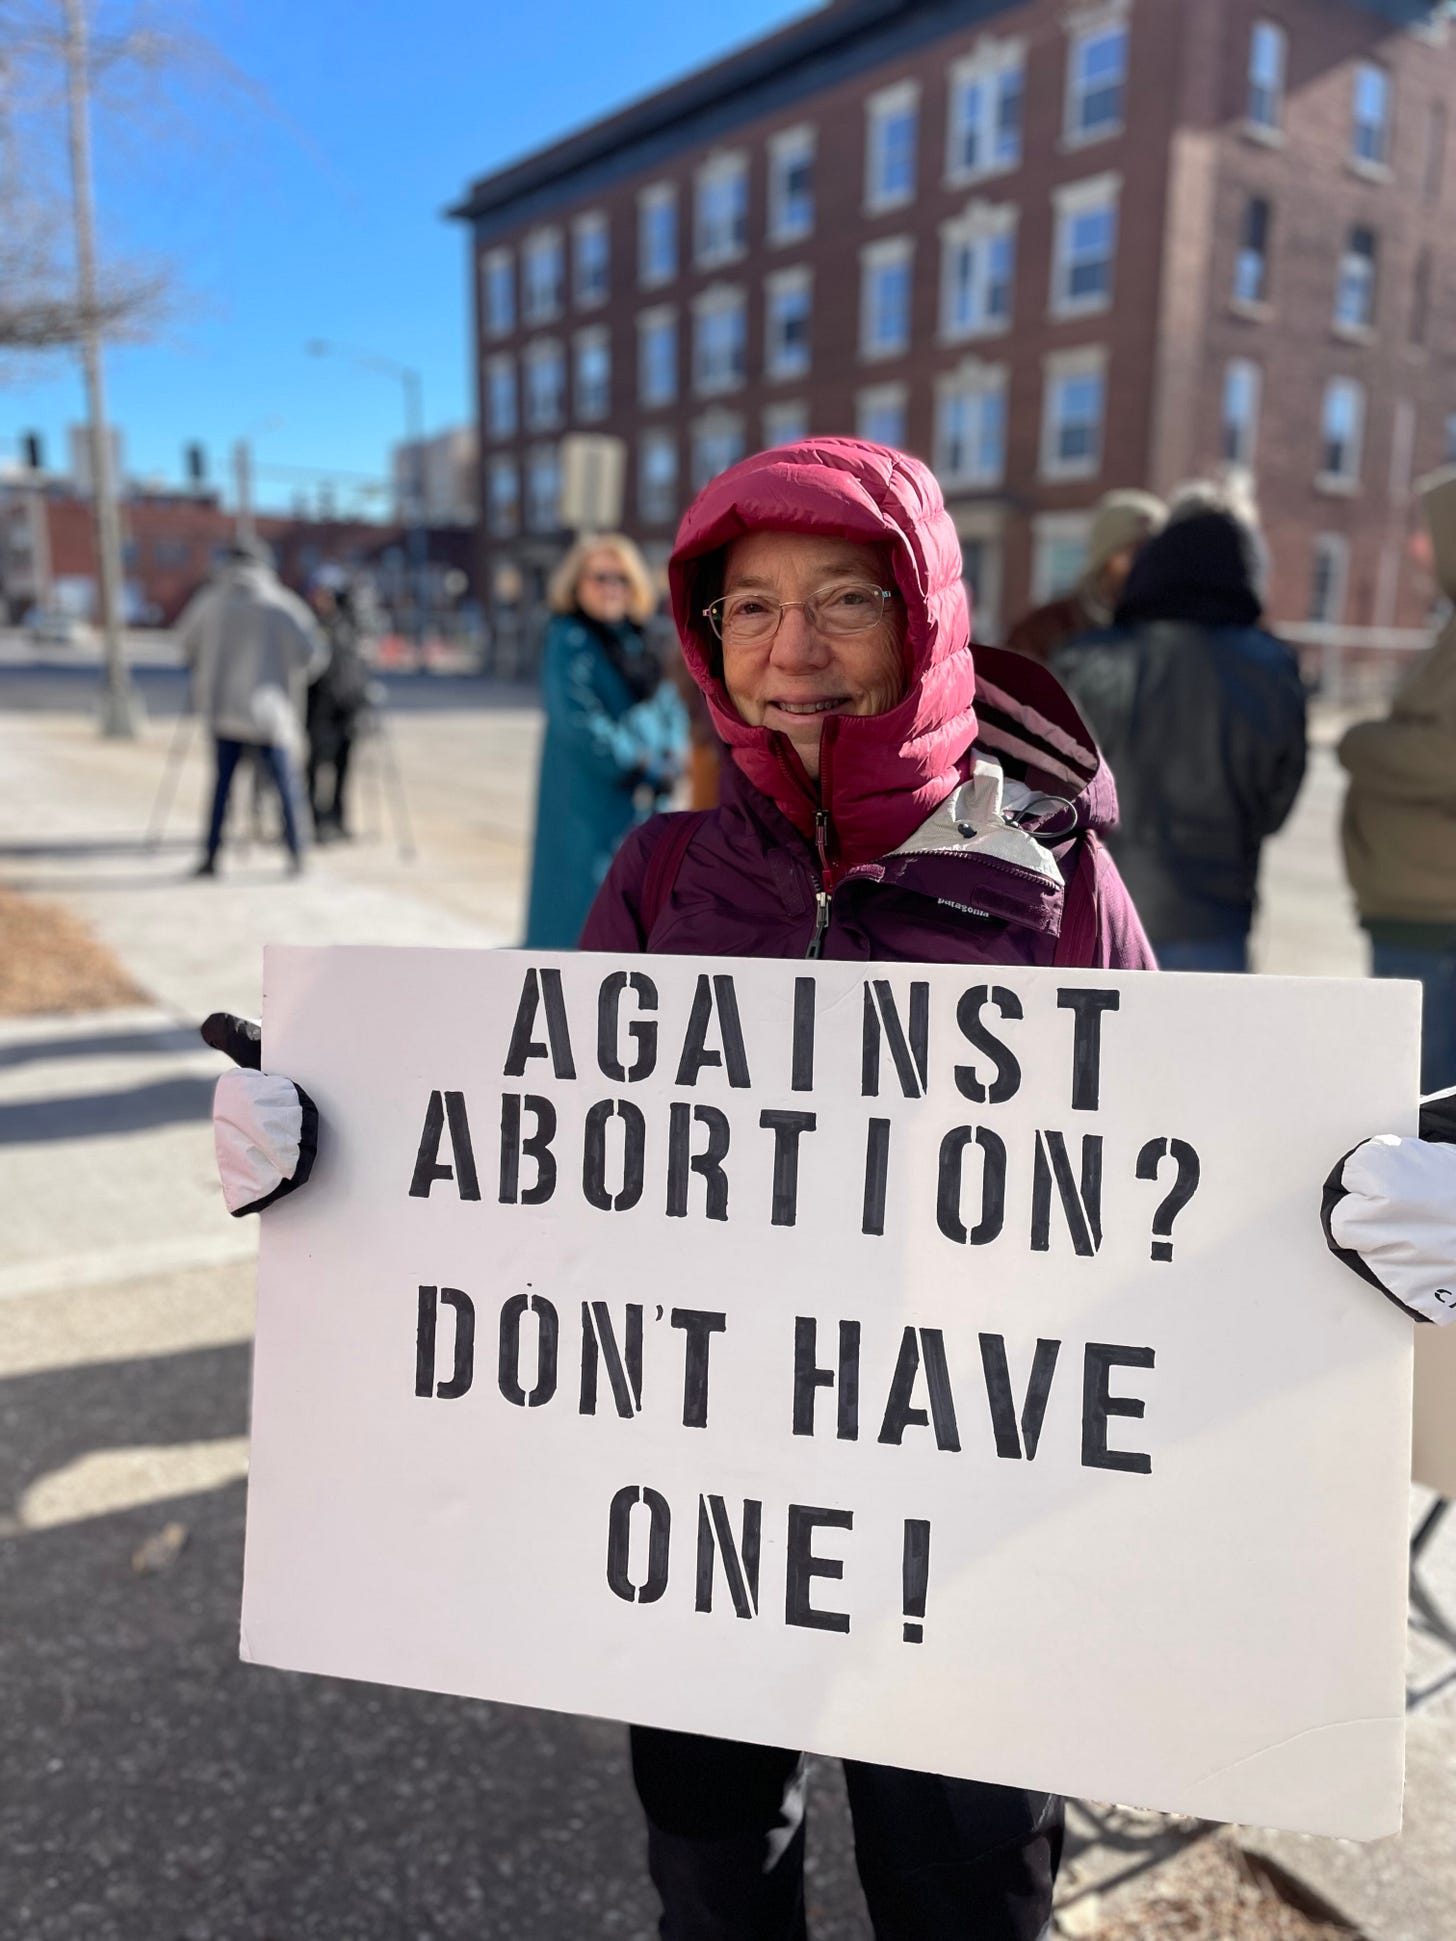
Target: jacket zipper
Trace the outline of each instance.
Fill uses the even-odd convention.
[[[826,811],[820,807],[815,815],[816,846],[822,878],[815,890],[816,906],[815,927],[805,955],[806,959],[820,959],[823,955],[823,947],[831,912],[830,870],[827,853],[828,847],[829,819]]]

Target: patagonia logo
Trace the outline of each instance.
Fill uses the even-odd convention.
[[[945,907],[980,920],[990,920],[990,913],[984,910],[958,902],[952,899],[938,898],[937,902],[941,907]]]

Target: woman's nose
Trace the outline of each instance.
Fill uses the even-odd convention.
[[[810,623],[802,606],[785,606],[773,644],[773,663],[784,672],[799,669],[815,670],[826,666],[832,657],[828,642]]]

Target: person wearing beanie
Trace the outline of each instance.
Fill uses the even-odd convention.
[[[1167,514],[1161,499],[1142,491],[1127,489],[1108,492],[1097,505],[1089,535],[1086,564],[1076,586],[1068,593],[1026,614],[1012,630],[1006,641],[1007,647],[1045,664],[1056,649],[1071,639],[1108,625],[1132,565],[1146,542],[1163,528]]]
[[[1262,627],[1264,554],[1253,511],[1213,487],[1180,495],[1165,529],[1145,546],[1128,577],[1111,627],[1062,646],[1049,665],[1075,699],[1115,777],[1121,818],[1110,845],[1163,969],[1246,971],[1262,841],[1283,825],[1298,792],[1306,761],[1305,697],[1296,655]]]
[[[1370,934],[1374,975],[1419,979],[1423,987],[1422,1090],[1456,1085],[1456,618],[1451,616],[1396,692],[1387,718],[1360,722],[1347,731],[1337,753],[1351,779],[1343,818],[1344,859],[1364,929]],[[1448,598],[1456,599],[1456,466],[1431,475],[1418,487],[1432,539],[1437,580]]]

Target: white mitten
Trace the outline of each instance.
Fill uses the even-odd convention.
[[[1338,1162],[1325,1183],[1321,1217],[1330,1249],[1351,1268],[1415,1318],[1443,1324],[1456,1320],[1456,1090],[1423,1101],[1418,1139],[1381,1134],[1361,1143]]]
[[[226,1014],[212,1014],[201,1028],[205,1042],[233,1057],[240,1068],[222,1075],[214,1091],[213,1122],[217,1165],[226,1205],[234,1216],[260,1211],[307,1181],[317,1152],[318,1113],[310,1097],[288,1078],[260,1071],[261,1035],[258,1024]]]

